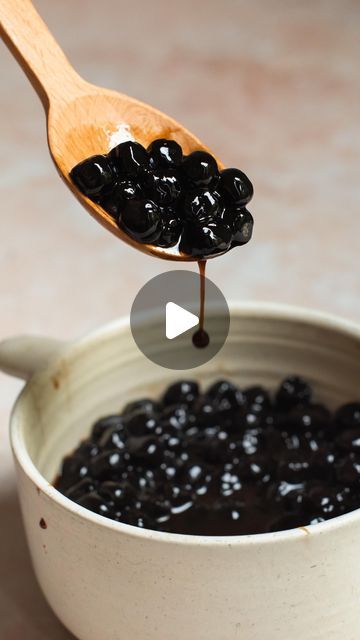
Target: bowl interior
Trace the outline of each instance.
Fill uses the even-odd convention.
[[[360,398],[360,332],[354,326],[313,313],[285,308],[257,306],[231,307],[231,324],[229,337],[221,351],[207,364],[189,371],[171,371],[153,364],[140,353],[133,341],[128,323],[121,322],[106,328],[70,347],[63,357],[46,370],[36,374],[24,390],[14,412],[12,428],[12,440],[17,458],[30,459],[47,481],[52,482],[56,476],[63,456],[74,449],[81,440],[88,435],[92,424],[99,416],[119,411],[128,401],[141,397],[157,397],[171,380],[182,378],[193,378],[205,385],[221,377],[226,377],[243,387],[255,384],[261,384],[273,390],[284,376],[294,373],[304,376],[313,386],[316,398],[334,408],[344,402]],[[155,318],[148,328],[148,340],[151,345],[156,322]],[[161,349],[160,345],[153,344],[153,349]],[[176,353],[176,339],[173,347]]]

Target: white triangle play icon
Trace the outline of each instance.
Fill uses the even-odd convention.
[[[199,324],[199,318],[195,315],[173,302],[168,302],[166,305],[166,338],[171,340]]]

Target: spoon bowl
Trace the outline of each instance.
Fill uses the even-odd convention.
[[[48,144],[52,158],[61,177],[87,211],[103,226],[128,244],[148,254],[169,260],[184,261],[198,261],[193,256],[180,253],[175,247],[169,249],[138,243],[118,227],[114,219],[103,209],[81,193],[72,182],[69,173],[74,166],[91,155],[107,153],[116,145],[127,140],[135,140],[146,147],[156,138],[172,139],[180,144],[185,154],[195,150],[210,150],[200,140],[172,118],[149,105],[120,93],[98,87],[82,79],[75,71],[29,0],[2,0],[0,6],[0,34],[24,70],[42,100],[47,117]],[[219,168],[223,168],[219,161]]]

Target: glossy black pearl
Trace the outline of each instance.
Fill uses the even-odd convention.
[[[65,491],[65,495],[70,499],[76,501],[83,496],[96,490],[97,486],[97,482],[91,478],[85,477],[74,485]]]
[[[110,480],[101,483],[98,489],[98,494],[107,501],[109,501],[117,505],[128,505],[132,503],[136,498],[136,492],[134,488],[130,483],[125,480],[120,482],[115,482]]]
[[[94,491],[81,497],[77,500],[78,504],[100,515],[107,517],[113,517],[110,509],[103,498],[95,491]]]
[[[106,156],[100,155],[95,155],[79,163],[71,170],[70,175],[74,183],[84,195],[91,197],[100,195],[105,192],[114,179],[114,172],[111,164]]]
[[[123,228],[129,235],[139,242],[144,243],[153,243],[158,239],[161,233],[161,220],[158,206],[150,200],[129,200],[119,218],[119,226]]]
[[[182,173],[185,184],[191,187],[201,187],[205,188],[210,186],[215,187],[219,179],[219,172],[215,158],[208,153],[200,150],[193,152],[184,158],[182,165]]]
[[[115,450],[105,451],[91,460],[89,467],[91,477],[98,478],[104,478],[109,479],[120,474],[124,467],[124,454],[116,448]]]
[[[341,507],[338,501],[336,492],[321,485],[318,485],[309,490],[307,499],[314,513],[326,519],[332,517],[339,515],[341,512]]]
[[[251,408],[254,406],[259,407],[263,410],[270,409],[271,405],[271,401],[269,393],[261,386],[253,386],[246,389],[245,388],[244,395],[247,406]]]
[[[154,433],[158,424],[157,418],[153,414],[141,408],[129,414],[126,423],[126,434],[130,437],[138,437],[147,436]]]
[[[336,466],[336,474],[337,478],[342,484],[351,485],[358,484],[360,480],[360,454],[350,454],[349,456],[339,461]]]
[[[99,454],[100,448],[97,443],[90,440],[91,441],[83,441],[77,448],[74,452],[73,457],[80,458],[86,463],[89,458],[94,457]]]
[[[335,415],[335,419],[337,424],[342,428],[353,429],[351,428],[360,427],[360,402],[353,403],[348,403],[340,407],[337,411]]]
[[[162,398],[162,406],[169,406],[177,404],[183,404],[190,405],[198,398],[199,394],[199,386],[197,382],[190,380],[184,380],[174,383],[168,387]]]
[[[130,180],[123,180],[115,183],[111,191],[100,199],[100,204],[113,218],[117,219],[126,205],[127,200],[140,199],[144,196],[141,187],[137,182]]]
[[[206,391],[206,397],[211,400],[216,409],[222,411],[237,409],[245,405],[246,399],[243,392],[234,384],[226,380],[218,380],[209,387]]]
[[[208,221],[213,221],[220,214],[222,206],[219,195],[215,191],[203,189],[205,190],[190,191],[186,196],[184,203],[184,209],[186,217],[190,220],[194,220],[204,224]]]
[[[99,441],[99,446],[103,451],[110,450],[115,450],[117,449],[121,451],[125,449],[125,436],[123,428],[119,430],[110,428],[102,435]]]
[[[83,456],[71,455],[64,458],[62,465],[59,482],[61,489],[65,489],[70,487],[79,482],[83,478],[89,475],[89,465],[88,461],[84,461]]]
[[[127,178],[136,178],[145,170],[150,169],[150,161],[149,156],[145,148],[139,143],[132,141],[127,141],[118,145],[110,151],[109,155],[115,166],[120,177]]]
[[[114,414],[101,418],[95,422],[92,428],[92,434],[91,432],[92,438],[97,442],[108,429],[113,429],[113,430],[122,428],[124,423],[123,419],[119,414]]]
[[[127,416],[138,411],[142,411],[149,415],[156,414],[159,409],[159,403],[149,398],[140,398],[140,399],[127,403],[124,408],[122,412],[122,417]]]
[[[178,245],[183,228],[183,221],[178,215],[177,211],[169,207],[161,209],[161,232],[157,242],[157,246],[165,248],[169,248]]]
[[[150,465],[159,464],[163,459],[163,448],[156,437],[148,436],[136,438],[132,437],[128,439],[127,445],[127,449],[133,459],[143,461]]]
[[[281,410],[289,409],[299,404],[305,404],[310,402],[312,393],[309,384],[301,378],[297,376],[290,376],[282,382],[276,395],[276,403]]]
[[[232,237],[230,230],[227,226],[213,222],[202,225],[194,223],[188,223],[181,238],[180,247],[180,251],[185,254],[194,256],[199,258],[224,253],[230,248]]]
[[[330,427],[330,413],[328,409],[322,405],[309,403],[301,406],[301,404],[290,410],[287,420],[287,425],[299,433],[307,432],[311,432],[315,433],[321,429],[328,429],[330,437],[331,436]]]
[[[175,170],[157,170],[147,174],[145,182],[145,188],[148,197],[159,205],[169,205],[179,198],[181,191],[181,184]]]
[[[150,164],[152,168],[159,169],[166,169],[172,167],[176,167],[180,165],[182,161],[183,155],[181,146],[173,140],[161,139],[156,139],[147,148],[150,158]]]
[[[241,246],[249,242],[252,236],[254,222],[251,213],[247,209],[243,208],[241,210],[237,210],[233,212],[233,223],[232,227],[233,235],[233,239],[232,246]]]
[[[231,203],[241,206],[246,205],[251,199],[253,195],[253,186],[249,179],[241,170],[233,168],[229,168],[222,171],[220,175],[219,189],[226,199]]]
[[[347,429],[343,431],[338,434],[335,440],[337,446],[341,451],[350,452],[360,453],[360,428],[355,428],[351,429]]]

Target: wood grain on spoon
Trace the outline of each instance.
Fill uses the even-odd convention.
[[[156,109],[137,100],[117,92],[98,87],[82,79],[75,71],[32,4],[29,0],[0,0],[0,32],[5,42],[25,72],[41,99],[46,112],[49,150],[60,175],[77,198],[92,216],[106,228],[124,241],[143,252],[169,260],[194,261],[192,256],[181,255],[177,251],[138,243],[121,230],[111,216],[81,193],[70,180],[69,172],[77,163],[94,154],[105,153],[124,140],[135,140],[146,147],[156,138],[166,138],[176,140],[182,147],[185,154],[198,149],[209,150],[199,139],[174,120]]]

